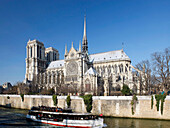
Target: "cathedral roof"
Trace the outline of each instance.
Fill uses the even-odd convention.
[[[90,61],[97,62],[110,61],[125,60],[129,60],[130,62],[130,59],[123,50],[118,50],[116,51],[112,51],[101,53],[93,54],[89,55]]]
[[[47,69],[55,68],[59,68],[64,66],[64,60],[56,60],[58,61],[54,61],[50,62],[50,63]]]
[[[86,71],[85,75],[89,74],[90,75],[98,75],[97,71],[93,68],[91,67],[90,69]]]

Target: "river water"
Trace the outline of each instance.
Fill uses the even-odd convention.
[[[3,128],[42,128],[53,127],[55,126],[45,125],[47,124],[42,124],[35,122],[31,122],[26,120],[26,115],[28,111],[29,110],[24,110],[8,108],[0,107],[0,128],[2,127]],[[152,120],[137,119],[133,119],[115,118],[104,118],[104,122],[107,124],[107,128],[170,128],[170,121]]]

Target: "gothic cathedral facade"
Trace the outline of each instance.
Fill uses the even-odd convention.
[[[54,88],[59,85],[61,86],[73,86],[77,88],[77,94],[83,93],[87,94],[100,95],[112,95],[116,91],[120,91],[124,84],[128,85],[130,89],[134,90],[134,92],[139,93],[140,83],[136,75],[132,72],[132,68],[135,68],[131,64],[131,60],[122,49],[120,50],[94,54],[88,55],[88,44],[86,32],[86,17],[84,17],[84,31],[82,43],[79,44],[79,48],[77,51],[74,47],[72,41],[72,48],[68,51],[65,45],[65,53],[63,61],[59,59],[59,51],[52,47],[45,48],[43,43],[36,40],[28,41],[26,49],[27,49],[26,66],[25,82],[36,82],[40,88],[46,87],[49,88]],[[142,71],[137,71],[142,75]]]

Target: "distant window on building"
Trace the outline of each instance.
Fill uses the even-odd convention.
[[[48,62],[48,52],[47,54],[47,57],[46,58]]]
[[[37,57],[39,57],[39,46],[37,46]]]
[[[42,48],[40,46],[40,60],[41,58],[41,54],[42,56],[41,51],[42,53]]]
[[[50,63],[50,51],[48,54],[48,60]]]
[[[55,52],[55,60],[57,60],[57,56]]]
[[[32,46],[30,50],[31,56],[32,58]]]
[[[91,90],[91,86],[90,81],[88,78],[85,82],[85,91],[88,92]]]

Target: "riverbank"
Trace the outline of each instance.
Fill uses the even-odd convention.
[[[155,98],[154,100],[153,98],[153,108],[151,108],[151,104],[152,104],[151,100],[151,96],[137,96],[137,101],[132,107],[132,96],[93,96],[93,106],[92,113],[98,115],[102,114],[107,117],[115,117],[132,118],[149,119],[153,119],[170,120],[170,96],[167,96],[164,103],[163,104],[163,112],[161,115],[161,103],[160,101],[159,107],[159,111],[157,111],[156,102]],[[26,95],[25,94],[23,102],[20,95],[0,95],[0,105],[15,108],[25,109],[29,109],[33,106],[42,106],[40,105],[54,107],[54,102],[53,104],[52,96],[38,95]],[[71,96],[71,109],[72,107],[75,112],[86,112],[86,107],[84,103],[83,99],[77,96]],[[64,108],[68,107],[67,106],[66,101],[67,96],[59,96],[57,97],[58,101],[58,106]],[[133,110],[132,112],[132,108],[133,106]]]

